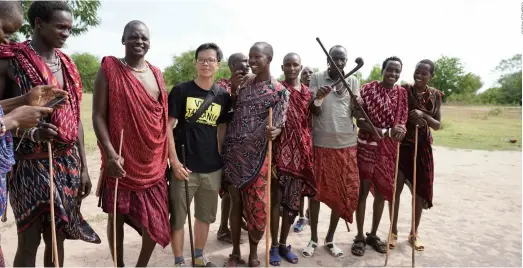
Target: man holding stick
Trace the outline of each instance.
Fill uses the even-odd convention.
[[[210,224],[215,222],[216,218],[218,198],[218,192],[222,178],[222,169],[223,163],[220,155],[226,128],[233,114],[231,97],[225,88],[218,87],[213,81],[223,56],[221,49],[215,43],[205,43],[197,48],[195,57],[198,74],[196,79],[176,85],[169,95],[169,125],[172,129],[176,125],[174,132],[175,144],[177,155],[171,162],[171,167],[174,172],[174,178],[170,179],[172,247],[175,258],[175,266],[183,266],[185,262],[183,255],[185,221],[188,216],[187,209],[193,198],[195,199],[194,224],[194,254],[196,266],[213,266],[203,254],[208,235]],[[182,157],[182,144],[186,151],[186,169],[179,160]],[[187,201],[185,183],[188,183],[188,193],[189,199]]]
[[[358,119],[357,123],[360,130],[358,134],[358,163],[361,181],[358,205],[356,216],[358,233],[355,239],[351,250],[354,255],[362,257],[365,253],[365,246],[369,245],[380,253],[386,253],[386,245],[376,234],[383,212],[385,200],[391,202],[393,194],[393,187],[395,175],[395,167],[397,151],[397,143],[401,141],[405,135],[408,112],[406,89],[394,84],[398,81],[402,68],[402,61],[396,57],[389,57],[382,64],[383,81],[373,81],[364,85],[361,90],[362,107],[372,122],[368,122],[363,118]],[[374,194],[373,217],[371,233],[366,233],[366,239],[363,232],[366,203],[369,190]],[[380,136],[376,136],[375,129]]]
[[[84,144],[82,123],[80,119],[80,106],[82,95],[82,85],[79,73],[73,61],[59,49],[64,45],[71,32],[73,15],[67,3],[63,1],[33,1],[28,11],[29,22],[34,31],[32,39],[19,43],[11,43],[0,47],[0,99],[26,95],[32,87],[46,85],[63,89],[69,93],[69,98],[63,105],[63,109],[56,110],[37,128],[15,131],[14,145],[21,144],[15,156],[17,161],[13,168],[16,172],[9,174],[7,178],[11,204],[17,222],[18,234],[18,246],[13,267],[35,266],[38,247],[43,237],[46,247],[44,255],[44,266],[63,265],[65,239],[77,239],[92,243],[101,243],[100,238],[83,218],[80,209],[82,199],[88,196],[91,190],[91,183],[88,172]],[[49,171],[49,151],[46,142],[51,142],[54,158],[52,162],[55,200],[52,205],[56,215],[50,215],[51,177]],[[59,258],[52,258],[53,233],[51,216],[56,224],[56,246]]]
[[[282,68],[286,79],[280,83],[290,92],[288,109],[286,115],[287,119],[282,132],[274,142],[273,148],[274,152],[275,172],[271,186],[271,226],[272,246],[270,250],[270,264],[279,267],[282,257],[287,261],[294,264],[298,263],[298,258],[291,250],[291,245],[287,246],[287,239],[291,225],[298,213],[300,206],[300,202],[303,196],[313,197],[315,193],[315,184],[313,172],[312,153],[311,113],[309,109],[309,105],[312,95],[308,88],[299,82],[299,75],[302,67],[300,55],[294,53],[289,53],[284,57]],[[278,230],[280,226],[280,213],[282,216],[280,236],[278,242]]]
[[[227,187],[221,186],[219,190],[219,195],[222,200],[221,203],[221,215],[220,226],[217,232],[217,240],[232,243],[231,233],[229,227],[229,216],[231,205],[230,196]],[[237,72],[243,76],[247,75],[249,71],[248,57],[242,53],[233,53],[228,59],[228,66],[232,75]],[[231,79],[222,78],[217,83],[218,86],[226,89],[230,94],[231,90]],[[242,229],[247,230],[247,225],[245,221],[246,220],[242,220]],[[239,242],[243,245],[243,239]]]
[[[315,101],[311,103],[313,115],[314,172],[316,181],[317,193],[314,199],[310,199],[310,212],[311,240],[301,253],[305,257],[311,257],[317,247],[318,241],[317,228],[320,202],[324,203],[332,209],[329,228],[323,244],[333,257],[343,257],[343,251],[333,243],[334,235],[340,217],[344,220],[352,223],[353,217],[357,204],[359,189],[359,172],[356,159],[357,149],[357,130],[352,119],[356,117],[354,101],[347,90],[351,90],[355,97],[359,96],[359,80],[352,75],[345,79],[351,88],[347,89],[341,83],[334,87],[330,86],[340,78],[336,68],[340,69],[345,77],[343,70],[347,62],[347,52],[344,47],[337,45],[330,49],[329,53],[336,66],[329,64],[329,68],[325,71],[312,74],[310,84],[310,89],[315,96]]]
[[[104,57],[95,80],[95,89],[93,99],[93,125],[102,154],[102,210],[109,214],[108,221],[107,235],[113,259],[115,255],[118,267],[125,267],[123,254],[124,222],[134,228],[142,237],[142,247],[136,266],[142,267],[147,265],[156,243],[165,248],[169,243],[169,230],[167,185],[165,177],[168,157],[173,157],[169,153],[170,132],[167,126],[167,95],[161,71],[143,59],[149,50],[150,42],[149,30],[143,22],[134,20],[125,25],[122,37],[122,43],[125,47],[125,57],[120,59],[113,56]],[[115,192],[117,192],[116,201],[116,215],[113,215]],[[121,158],[117,152],[119,143],[122,145]],[[116,236],[113,232],[114,217],[116,217]],[[113,244],[115,235],[117,248],[114,253]],[[123,142],[121,143],[121,130],[124,130]],[[116,190],[116,177],[120,179]]]
[[[248,263],[251,267],[260,265],[257,254],[258,244],[264,233],[268,214],[267,201],[267,173],[270,172],[267,168],[268,139],[273,140],[280,134],[285,122],[288,103],[288,91],[270,75],[270,66],[273,56],[273,50],[271,45],[265,42],[257,42],[250,48],[249,61],[253,74],[245,76],[235,72],[232,79],[231,94],[235,105],[233,118],[229,126],[224,144],[224,172],[232,203],[230,222],[233,244],[233,250],[226,267],[235,267],[245,262],[241,259],[240,244],[240,229],[242,210],[246,212],[249,236],[250,253]],[[269,108],[273,108],[273,128],[268,127]]]

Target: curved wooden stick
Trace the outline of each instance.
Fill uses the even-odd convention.
[[[414,163],[413,169],[412,198],[412,224],[411,231],[413,235],[412,240],[412,267],[415,267],[415,242],[417,239],[417,234],[415,228],[415,224],[416,224],[415,220],[416,208],[416,184],[417,166],[416,168],[417,163],[418,141],[418,128],[416,125],[415,130],[415,145],[414,154],[413,165]]]
[[[267,186],[266,190],[267,200],[267,212],[266,233],[266,267],[270,267],[270,259],[271,237],[270,227],[271,221],[271,190],[272,158],[272,142],[269,138],[268,142],[267,165],[268,165],[267,170]],[[269,109],[269,114],[268,119],[269,127],[273,127],[272,120],[272,106]]]
[[[52,260],[56,268],[60,266],[57,246],[56,233],[55,219],[54,204],[54,189],[53,166],[53,155],[51,143],[47,142],[48,147],[49,163],[49,169],[50,191],[50,215],[51,223],[52,245],[52,256],[53,256]]]
[[[396,159],[395,174],[393,189],[392,204],[392,206],[390,220],[389,232],[387,242],[386,255],[385,262],[384,266],[387,266],[388,259],[389,255],[390,243],[392,235],[392,228],[394,219],[395,211],[395,202],[396,202],[395,198],[397,186],[397,180],[399,169],[399,164],[400,148],[401,142],[398,142],[397,147]]]
[[[116,225],[117,205],[117,194],[119,178],[116,178],[115,188],[114,199],[113,221],[113,251],[114,267],[117,267],[117,246],[116,237]],[[121,132],[119,148],[119,157],[118,162],[121,157],[121,154],[123,142],[123,135],[124,131],[122,128]]]

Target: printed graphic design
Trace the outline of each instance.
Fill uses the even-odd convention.
[[[217,104],[213,102],[207,109],[200,117],[196,122],[202,124],[213,126],[217,125],[216,123],[221,111],[221,105]],[[185,117],[186,119],[193,115],[200,107],[204,100],[200,98],[188,97],[186,104],[186,112]]]

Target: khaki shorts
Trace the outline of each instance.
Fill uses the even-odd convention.
[[[195,199],[194,216],[198,221],[209,224],[214,223],[216,219],[218,199],[218,191],[220,187],[222,175],[222,169],[209,173],[193,173],[189,174],[188,188],[189,190],[189,205],[191,205],[193,198]],[[177,229],[183,228],[187,218],[187,207],[185,187],[185,182],[181,180],[171,178],[169,190],[171,211],[171,216],[170,220],[172,228]]]

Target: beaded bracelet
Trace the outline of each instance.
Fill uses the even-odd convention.
[[[0,136],[4,136],[5,135],[7,131],[5,123],[3,117],[0,117]]]

